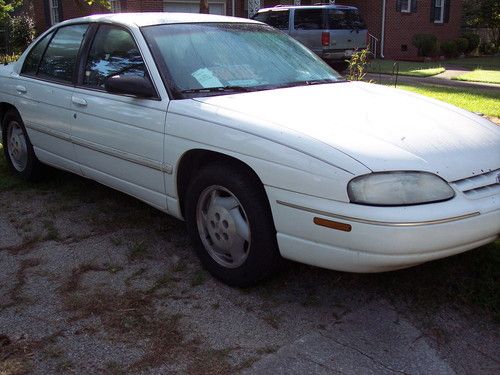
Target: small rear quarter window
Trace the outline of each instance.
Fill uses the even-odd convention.
[[[42,56],[53,34],[53,31],[45,36],[31,49],[29,53],[24,62],[21,72],[21,74],[32,75],[36,75],[39,63]]]

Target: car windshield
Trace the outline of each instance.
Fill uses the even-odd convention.
[[[225,93],[243,92],[295,86],[338,82],[343,80],[341,76],[309,50],[285,34],[265,25],[242,23],[197,23],[195,24],[175,24],[151,26],[143,28],[143,33],[155,56],[156,61],[165,81],[179,98],[198,96],[219,95]]]

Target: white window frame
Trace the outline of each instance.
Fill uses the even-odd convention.
[[[440,19],[436,19],[435,18],[434,23],[438,23],[440,24],[444,22],[444,17],[445,1],[447,0],[435,0],[434,12],[435,10],[435,9],[440,7]],[[440,2],[440,5],[438,5],[438,2]]]
[[[110,0],[110,11],[113,13],[119,13],[122,11],[121,6],[121,0]]]
[[[406,8],[401,5],[401,12],[405,13],[409,13],[411,12],[412,0],[407,0],[407,6]]]
[[[195,4],[199,6],[200,1],[198,0],[163,0],[163,12],[168,12],[167,8],[169,3],[178,3]],[[226,15],[227,5],[227,4],[226,0],[208,0],[209,6],[210,8],[210,5],[222,5],[222,9],[223,13],[222,15]]]
[[[59,0],[49,0],[49,5],[50,17],[51,25],[54,25],[60,22],[59,15]]]

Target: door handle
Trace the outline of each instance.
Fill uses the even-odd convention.
[[[16,91],[21,94],[23,94],[27,93],[27,88],[25,86],[21,85],[17,85],[16,87]]]
[[[84,107],[87,106],[87,102],[86,100],[82,98],[72,96],[72,103],[78,106]]]

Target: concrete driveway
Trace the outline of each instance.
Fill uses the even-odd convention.
[[[130,373],[153,374],[458,374],[500,374],[500,349],[499,330],[490,313],[469,302],[466,292],[477,283],[474,262],[489,249],[483,248],[460,256],[408,270],[379,275],[357,275],[336,272],[290,263],[280,276],[257,287],[245,290],[233,289],[220,284],[203,271],[193,253],[183,224],[133,199],[89,181],[52,170],[41,185],[16,185],[0,193],[0,374],[121,374]]]

